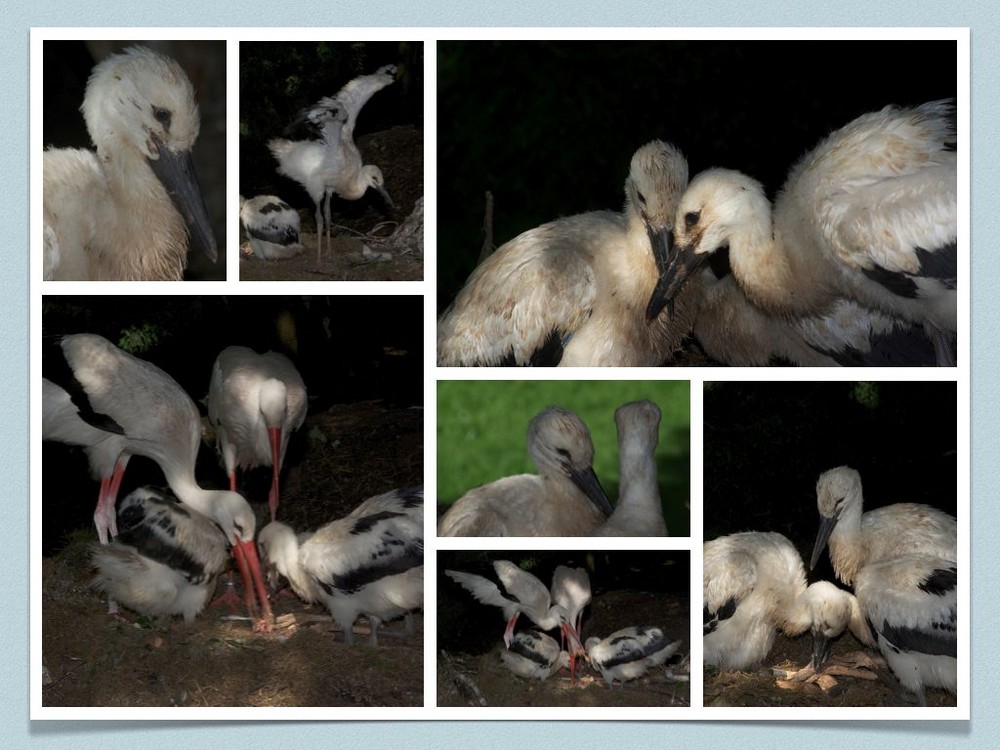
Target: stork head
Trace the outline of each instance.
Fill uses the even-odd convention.
[[[279,588],[279,576],[289,577],[289,568],[290,560],[297,556],[298,542],[294,531],[286,525],[276,521],[268,524],[262,528],[258,536],[257,542],[260,553],[262,567],[266,578],[269,590],[273,592]]]
[[[811,570],[815,566],[838,522],[847,511],[854,510],[860,512],[862,501],[860,474],[855,470],[845,465],[824,472],[818,479],[816,488],[817,496],[817,505],[820,516],[820,525],[810,563]]]
[[[828,581],[819,581],[810,585],[804,594],[806,615],[809,620],[813,643],[811,666],[818,671],[829,658],[831,642],[838,637],[850,626],[861,619],[859,606],[853,595]]]
[[[377,191],[391,210],[396,208],[389,194],[384,186],[384,177],[379,167],[372,165],[366,165],[361,168],[360,179],[366,189],[369,187]]]

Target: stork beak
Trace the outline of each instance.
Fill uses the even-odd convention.
[[[810,571],[814,568],[820,557],[838,520],[836,516],[832,517],[821,517],[821,521],[811,558],[810,565]]]
[[[812,636],[813,642],[812,657],[810,663],[814,670],[819,671],[827,661],[829,659],[831,647],[831,640],[826,637],[819,631],[813,631]]]
[[[276,520],[276,512],[279,500],[279,480],[281,461],[281,427],[275,427],[273,428],[268,428],[268,433],[272,458],[272,485],[269,497],[269,505],[272,523]]]
[[[254,631],[269,631],[273,625],[273,616],[255,543],[251,540],[238,540],[233,546],[233,553],[243,578],[245,594],[250,615],[255,620]],[[254,593],[260,598],[263,617],[258,615]]]
[[[570,467],[569,475],[572,480],[587,496],[596,507],[602,512],[605,517],[609,517],[613,510],[609,500],[592,467],[582,470]]]
[[[662,295],[661,289],[665,275],[667,271],[673,247],[673,234],[667,227],[655,232],[648,224],[646,226],[658,275],[656,286],[648,304],[646,313],[647,321],[651,321],[655,319],[663,308],[668,302]],[[671,304],[670,314],[672,318],[673,310]]]
[[[671,305],[670,314],[672,315],[672,303],[687,281],[710,257],[710,253],[695,254],[691,247],[680,247],[675,249],[665,270],[661,270],[661,274],[648,304],[646,314],[648,320],[655,319],[666,305]]]
[[[183,218],[190,234],[192,245],[200,249],[214,263],[217,259],[217,245],[210,223],[206,207],[197,182],[191,151],[175,152],[158,143],[158,159],[149,159],[148,163],[158,179],[162,183],[175,207]]]

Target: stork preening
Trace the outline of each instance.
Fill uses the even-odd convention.
[[[371,627],[370,644],[377,647],[379,627],[383,621],[403,616],[407,634],[413,631],[412,611],[423,606],[423,486],[389,492],[366,500],[345,517],[325,525],[310,535],[298,538],[291,528],[279,522],[272,522],[261,530],[258,539],[264,562],[285,577],[297,595],[307,602],[322,602],[344,633],[347,645],[354,644],[353,625],[359,615],[366,615]]]
[[[924,555],[904,555],[867,564],[858,574],[855,583],[855,593],[882,654],[903,687],[915,693],[920,705],[927,705],[923,687],[941,687],[954,694],[957,689],[957,564],[952,560]]]
[[[521,677],[528,679],[545,680],[560,670],[570,666],[570,654],[562,650],[558,642],[546,634],[532,630],[515,633],[508,649],[501,650],[501,661],[508,670]]]
[[[195,466],[201,439],[201,423],[198,410],[188,394],[164,371],[148,362],[128,354],[96,334],[78,334],[62,337],[57,351],[44,360],[46,377],[43,383],[43,438],[82,446],[87,453],[92,471],[102,480],[94,521],[103,544],[116,534],[115,499],[129,456],[140,454],[158,463],[170,488],[185,505],[217,521],[230,544],[244,580],[246,601],[253,617],[257,617],[256,596],[262,598],[263,618],[257,620],[256,627],[269,627],[271,614],[254,541],[255,519],[247,502],[235,492],[202,489],[195,479]]]
[[[682,641],[671,641],[659,627],[644,626],[646,627],[628,627],[615,632],[603,640],[597,637],[588,638],[586,642],[586,650],[592,666],[599,671],[610,689],[616,679],[622,686],[626,682],[642,677],[650,668],[661,665],[679,649]]]
[[[45,279],[60,280],[180,280],[186,266],[189,241],[215,262],[216,243],[195,175],[191,152],[199,132],[200,118],[193,87],[184,71],[174,60],[143,47],[131,47],[96,64],[87,84],[82,110],[96,152],[80,149],[48,149],[43,159],[43,217],[46,235]]]
[[[653,141],[636,150],[625,186],[625,206],[623,212],[592,212],[559,219],[521,234],[497,249],[473,271],[468,281],[438,322],[438,364],[442,366],[550,365],[569,366],[658,366],[674,351],[691,329],[694,315],[683,298],[676,300],[673,315],[647,316],[647,307],[670,250],[675,209],[689,177],[686,160],[676,148],[662,141]]]
[[[825,547],[829,547],[830,559],[837,577],[846,584],[853,584],[860,571],[866,566],[881,560],[911,554],[932,556],[954,561],[957,557],[957,527],[955,517],[928,505],[912,503],[899,503],[882,507],[863,513],[863,498],[860,474],[850,467],[842,466],[824,472],[817,481],[817,504],[821,520],[809,567],[814,568]]]
[[[611,505],[593,469],[594,448],[589,431],[581,419],[568,410],[552,406],[536,416],[530,422],[527,433],[528,452],[539,471],[538,475],[523,474],[503,478],[471,490],[454,502],[438,523],[439,536],[579,536],[591,534],[612,512]]]
[[[570,568],[559,564],[554,571],[551,587],[551,601],[566,610],[568,618],[578,637],[582,639],[582,628],[583,610],[591,601],[592,596],[589,576],[584,568]],[[571,680],[575,680],[575,664],[578,657],[586,654],[579,640],[571,639],[569,644],[568,663],[570,668]]]
[[[675,252],[650,307],[654,312],[680,291],[688,277],[717,250],[728,246],[734,277],[749,300],[769,315],[797,318],[827,315],[838,299],[844,298],[922,327],[935,349],[937,365],[955,365],[957,317],[957,165],[954,107],[950,101],[937,101],[910,108],[891,107],[863,115],[830,135],[793,167],[772,209],[761,184],[748,176],[726,169],[712,169],[695,176],[681,200],[674,226]]]
[[[257,353],[247,347],[230,346],[220,353],[213,367],[207,403],[209,419],[216,431],[217,445],[229,478],[230,490],[236,491],[236,469],[268,465],[272,466],[272,481],[269,499],[271,521],[275,520],[279,499],[279,478],[291,432],[300,428],[305,419],[307,407],[306,389],[301,376],[288,358],[277,352]]]
[[[616,410],[615,419],[618,437],[620,473],[620,498],[609,519],[594,531],[594,536],[666,536],[668,532],[664,518],[658,486],[655,457],[661,413],[657,405],[649,401],[640,401],[623,405]]]
[[[300,220],[298,213],[278,197],[271,195],[261,195],[248,199],[240,195],[240,219],[254,255],[261,260],[278,260],[293,257],[302,251],[303,247],[299,242]]]
[[[149,488],[139,488],[123,499],[118,510],[118,535],[111,544],[95,545],[92,551],[92,561],[96,571],[94,586],[108,594],[112,601],[147,616],[180,615],[188,625],[200,613],[214,590],[217,577],[227,563],[227,539],[212,519],[180,504],[172,494]]]
[[[267,145],[278,164],[277,171],[302,185],[314,201],[317,238],[317,268],[321,263],[323,226],[325,221],[328,249],[331,241],[330,201],[333,193],[346,200],[359,200],[370,187],[377,191],[391,209],[393,203],[384,185],[383,174],[377,165],[365,165],[352,137],[359,112],[372,95],[395,81],[397,66],[385,65],[373,74],[358,77],[349,82],[333,97],[326,97],[300,113],[296,123],[307,123],[320,131],[322,137],[317,140],[295,141],[273,138]]]

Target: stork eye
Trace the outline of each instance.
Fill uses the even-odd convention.
[[[644,196],[641,192],[637,190],[636,192],[639,203],[643,206],[647,205],[646,204],[646,200]]]
[[[169,130],[171,124],[172,114],[170,110],[164,108],[153,106],[153,112],[154,118],[163,125],[164,125],[165,129]]]
[[[699,222],[700,218],[700,211],[693,211],[685,214],[684,219],[686,228],[690,228],[694,226]]]

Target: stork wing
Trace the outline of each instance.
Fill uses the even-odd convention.
[[[560,565],[554,570],[551,592],[553,603],[564,607],[569,613],[571,621],[575,620],[576,614],[591,601],[591,590],[589,576],[584,568],[571,568]]]
[[[550,607],[550,595],[548,590],[540,580],[533,575],[524,571],[512,562],[504,560],[496,560],[494,564],[494,568],[506,591],[517,599],[526,610],[531,610],[539,617],[543,617],[548,611]]]

